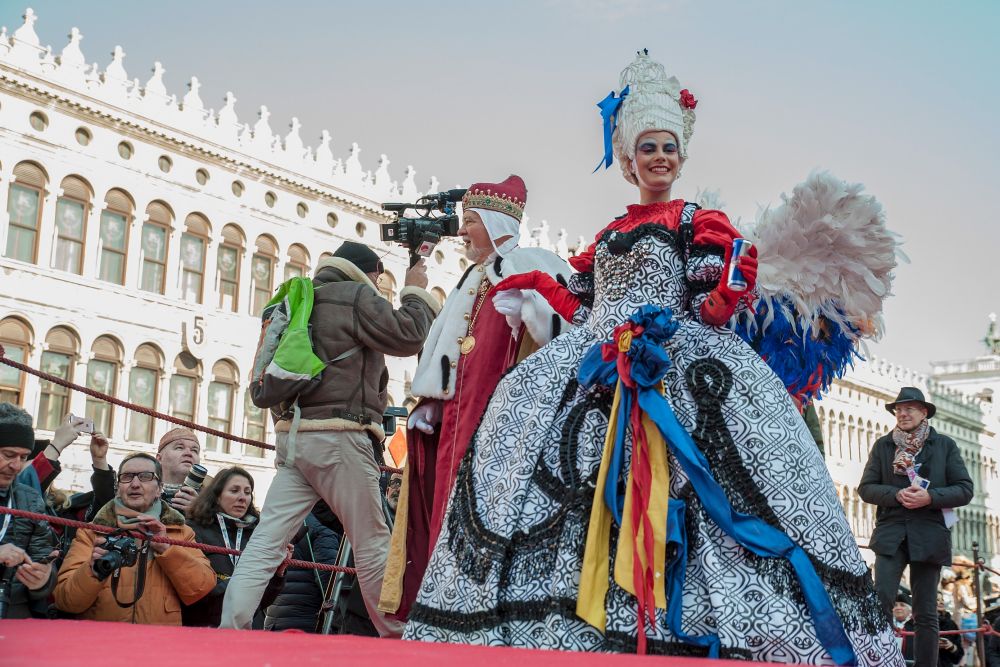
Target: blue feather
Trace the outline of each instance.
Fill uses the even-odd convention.
[[[741,319],[734,328],[735,332],[759,354],[782,381],[790,393],[804,405],[827,390],[835,378],[841,378],[857,359],[864,359],[857,351],[855,343],[859,337],[859,332],[848,325],[847,329],[828,319],[823,319],[822,331],[818,337],[813,336],[810,328],[802,325],[799,315],[789,301],[774,303],[762,299],[756,305],[756,312],[753,323]],[[790,313],[794,316],[790,320],[786,313]]]

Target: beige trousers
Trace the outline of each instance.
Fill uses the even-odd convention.
[[[390,533],[384,518],[379,484],[380,470],[373,454],[372,442],[365,431],[300,431],[296,434],[294,461],[286,466],[287,433],[278,433],[276,444],[276,475],[268,492],[259,522],[238,562],[225,594],[220,628],[248,629],[268,583],[286,555],[286,545],[291,540],[318,499],[322,497],[340,519],[353,549],[361,592],[371,620],[380,635],[394,637],[402,636],[403,622],[386,618],[377,608],[390,540]]]

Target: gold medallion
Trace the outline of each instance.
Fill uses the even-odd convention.
[[[474,336],[470,335],[463,338],[460,346],[460,350],[461,354],[466,355],[470,353],[475,346],[476,342]]]

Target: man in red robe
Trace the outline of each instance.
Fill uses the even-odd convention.
[[[515,290],[498,293],[496,286],[504,277],[541,270],[564,282],[572,271],[566,262],[548,249],[518,247],[519,229],[527,194],[522,178],[512,175],[500,184],[478,183],[471,186],[463,199],[463,224],[459,231],[470,266],[448,298],[425,343],[410,391],[421,400],[411,413],[408,423],[406,469],[379,608],[404,620],[417,594],[423,574],[439,533],[461,459],[492,394],[505,371],[569,326],[536,292]]]

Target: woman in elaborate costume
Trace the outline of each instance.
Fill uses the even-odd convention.
[[[409,639],[590,651],[625,651],[735,658],[792,663],[899,666],[903,664],[821,455],[784,386],[756,352],[725,325],[753,294],[756,263],[753,254],[733,259],[732,241],[741,236],[723,214],[670,198],[670,189],[686,159],[697,101],[643,51],[621,76],[622,95],[610,95],[600,104],[606,124],[606,165],[617,155],[626,179],[638,186],[641,201],[602,231],[589,249],[571,261],[576,271],[567,288],[536,272],[503,281],[501,289],[537,289],[559,313],[579,325],[512,369],[499,385],[462,462],[443,529],[404,635]],[[726,279],[732,262],[742,271],[748,290],[736,291]]]

